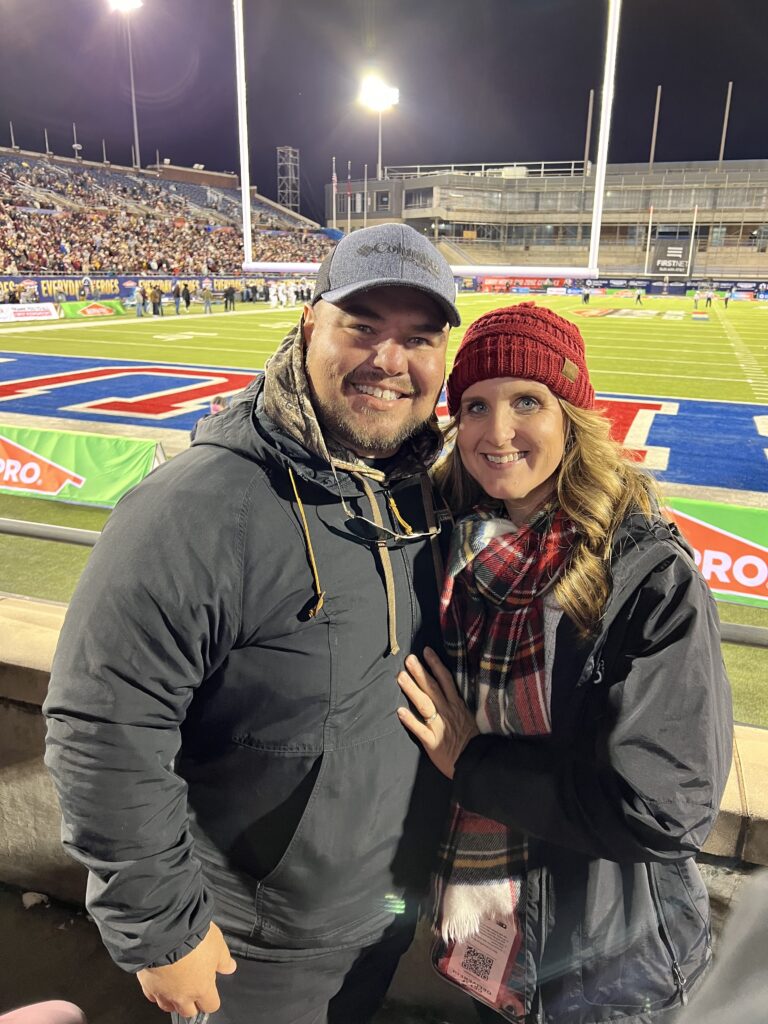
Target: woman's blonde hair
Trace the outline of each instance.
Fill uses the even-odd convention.
[[[604,611],[611,589],[610,557],[616,530],[629,512],[638,511],[648,519],[658,513],[659,499],[654,480],[625,456],[618,444],[609,437],[610,423],[605,415],[596,410],[578,408],[558,398],[564,413],[565,452],[557,474],[556,490],[559,505],[576,527],[577,535],[565,573],[555,586],[555,595],[560,605],[584,637],[594,632]],[[465,515],[476,506],[489,503],[488,496],[466,470],[455,443],[436,467],[433,475],[441,494],[455,515]],[[458,420],[453,420],[446,430],[446,440],[455,442]]]

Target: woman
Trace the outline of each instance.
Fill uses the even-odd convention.
[[[456,443],[440,469],[438,486],[460,519],[454,532],[441,605],[442,626],[452,673],[428,650],[425,667],[412,655],[398,681],[416,712],[402,708],[401,719],[453,785],[454,803],[435,881],[436,945],[432,955],[438,971],[478,998],[482,1019],[571,1023],[666,1021],[698,982],[710,959],[708,898],[693,860],[713,824],[731,760],[731,696],[722,665],[715,605],[679,533],[660,515],[652,481],[609,440],[609,422],[596,406],[579,329],[549,310],[527,303],[487,313],[467,329],[447,384]]]

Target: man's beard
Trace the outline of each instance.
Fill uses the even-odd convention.
[[[313,394],[313,403],[319,421],[325,433],[330,435],[346,448],[358,452],[370,452],[372,457],[381,452],[394,452],[427,425],[430,418],[415,414],[395,429],[377,421],[383,414],[371,411],[362,414],[368,422],[362,419],[359,413],[354,419],[342,409],[321,404]]]

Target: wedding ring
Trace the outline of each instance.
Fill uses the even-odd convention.
[[[436,709],[433,714],[428,717],[424,718],[424,723],[429,724],[437,718],[439,714]]]

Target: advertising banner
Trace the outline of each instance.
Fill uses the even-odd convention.
[[[112,508],[125,493],[147,475],[165,457],[159,445],[152,441],[74,432],[39,429],[2,425],[0,429],[0,492],[63,501],[75,504]]]
[[[482,292],[498,292],[530,290],[538,290],[543,291],[549,287],[561,287],[566,286],[566,280],[562,278],[485,276],[480,279],[481,288]]]
[[[125,316],[126,312],[119,300],[96,300],[89,302],[65,302],[61,304],[62,313],[65,318],[72,319],[88,319],[121,316]]]
[[[10,304],[0,304],[0,322],[23,322],[56,320],[59,316],[55,305],[51,303],[14,303]]]
[[[679,239],[675,240],[657,240],[653,262],[654,273],[661,274],[687,275],[689,271],[688,260],[688,253],[690,245],[690,241],[686,239]]]
[[[0,276],[0,294],[12,284],[20,296],[45,302],[65,303],[70,301],[99,302],[110,299],[133,300],[137,283],[143,283],[148,290],[155,285],[168,297],[177,282],[182,286],[186,283],[194,294],[208,284],[216,293],[221,292],[231,285],[239,290],[246,284],[253,286],[270,280],[306,278],[313,281],[316,273],[303,270],[303,264],[297,264],[298,270],[284,271],[262,270],[258,274],[252,273],[237,275],[173,275],[143,274],[139,275],[21,276]]]
[[[649,289],[649,294],[659,296],[673,296],[684,297],[687,290],[687,284],[681,281],[677,282],[651,282]]]
[[[681,498],[670,498],[667,502],[668,510],[688,542],[694,549],[696,563],[709,586],[719,599],[768,609],[768,510]]]

